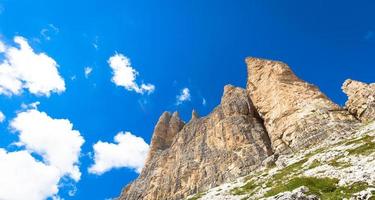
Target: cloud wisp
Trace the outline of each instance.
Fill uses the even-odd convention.
[[[6,118],[4,114],[2,114],[4,113],[0,111],[0,123],[4,122],[5,118]]]
[[[93,70],[92,68],[88,66],[89,67],[85,67],[84,70],[84,74],[86,79],[90,76]]]
[[[149,83],[145,84],[143,82],[140,86],[137,82],[136,84],[136,79],[139,74],[131,65],[130,59],[122,54],[116,54],[109,58],[108,63],[111,68],[113,72],[112,82],[118,86],[123,86],[126,90],[131,91],[135,91],[136,93],[143,94],[150,94],[155,90],[155,86],[154,85]]]
[[[176,96],[176,105],[180,105],[181,104],[184,102],[189,101],[191,100],[191,96],[189,88],[183,88],[180,92],[180,94]]]
[[[149,145],[140,137],[135,136],[129,132],[119,132],[114,138],[114,143],[109,143],[100,141],[93,145],[94,151],[94,164],[87,170],[91,173],[95,174],[100,175],[114,168],[127,168],[134,169],[138,174],[142,170],[149,149]]]
[[[47,28],[43,28],[40,32],[40,34],[44,39],[48,41],[51,40],[51,36],[54,35],[58,34],[60,30],[53,24],[48,24],[48,27]]]
[[[25,88],[32,94],[43,96],[49,96],[53,92],[59,93],[65,91],[65,83],[63,79],[59,74],[58,69],[58,65],[55,60],[44,53],[36,53],[30,46],[25,38],[19,36],[15,36],[14,41],[19,47],[9,46],[0,41],[0,54],[4,54],[4,59],[0,63],[0,94],[9,96],[14,95],[19,95]]]

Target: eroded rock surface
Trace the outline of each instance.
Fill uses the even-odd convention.
[[[245,90],[231,86],[225,86],[224,93],[220,105],[210,114],[206,117],[200,117],[194,112],[192,119],[175,136],[170,145],[156,145],[155,149],[163,149],[158,146],[171,146],[156,154],[154,153],[147,162],[138,179],[126,187],[121,195],[120,200],[133,200],[137,199],[158,200],[181,199],[191,194],[203,191],[227,181],[231,180],[249,173],[259,166],[263,160],[272,154],[270,142],[267,134],[261,120],[258,115]],[[159,120],[155,133],[159,132],[158,136],[170,134],[164,134],[167,130],[168,113],[165,113]],[[169,144],[169,142],[161,142],[160,138],[154,135],[153,140],[159,140],[159,142],[152,142],[151,147],[154,144]]]
[[[363,122],[369,122],[375,120],[375,83],[368,84],[361,82],[348,79],[344,83],[342,87],[343,91],[348,95],[348,100],[346,103],[345,107],[354,115]]]
[[[169,112],[164,112],[159,119],[155,127],[153,135],[150,146],[150,148],[146,161],[147,164],[150,159],[155,156],[154,155],[159,153],[168,148],[169,148],[172,143],[174,138],[178,132],[182,129],[185,123],[180,119],[179,114],[178,112],[174,112],[172,116]]]
[[[254,58],[247,58],[246,60],[248,67],[248,77],[247,90],[256,108],[260,115],[264,120],[265,126],[271,139],[273,149],[277,152],[293,151],[316,143],[324,139],[333,134],[344,134],[352,131],[357,121],[351,114],[334,103],[330,100],[316,87],[298,78],[287,65],[281,62]]]
[[[168,111],[162,114],[155,128],[148,157],[140,176],[122,191],[119,200],[171,200],[184,199],[190,195],[204,199],[256,199],[269,197],[267,188],[289,181],[294,177],[302,174],[306,177],[327,178],[331,180],[340,180],[339,184],[349,186],[356,181],[373,186],[374,146],[374,126],[358,131],[360,121],[367,122],[374,120],[374,84],[366,84],[349,80],[342,87],[349,97],[345,110],[334,103],[316,87],[298,78],[285,63],[255,58],[246,59],[248,67],[248,80],[246,90],[228,85],[224,89],[224,93],[220,104],[207,117],[201,117],[193,109],[190,121],[185,124],[175,112],[172,116]],[[317,196],[305,194],[309,192],[303,187],[296,190],[286,191],[274,196],[270,199],[316,199]],[[370,190],[352,191],[362,195],[372,194],[372,190]],[[371,131],[371,135],[345,142],[348,137],[358,138],[362,135]],[[321,149],[304,148],[317,143]],[[227,182],[242,177],[232,185]],[[365,141],[365,144],[355,144],[359,141]],[[266,170],[259,176],[259,170]],[[329,146],[327,151],[320,150]],[[247,185],[250,180],[254,185]],[[213,188],[223,183],[227,184]]]

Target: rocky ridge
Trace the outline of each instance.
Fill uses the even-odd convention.
[[[199,117],[196,111],[192,111],[192,119],[186,124],[181,120],[176,112],[172,114],[165,112],[160,118],[155,128],[148,156],[144,167],[138,178],[124,189],[119,199],[123,200],[144,199],[164,199],[168,200],[183,199],[191,195],[189,199],[257,199],[266,197],[277,199],[319,199],[316,189],[303,184],[283,190],[278,189],[273,196],[268,194],[275,189],[266,184],[283,184],[289,181],[306,181],[305,177],[316,178],[308,181],[318,181],[322,178],[336,186],[340,184],[341,179],[331,174],[325,174],[321,177],[315,177],[319,173],[305,174],[306,168],[318,162],[324,166],[330,160],[309,161],[313,156],[307,154],[318,146],[333,145],[350,138],[363,136],[363,122],[368,123],[374,119],[374,84],[369,85],[348,80],[343,85],[344,92],[350,97],[344,109],[334,103],[316,87],[303,81],[296,76],[287,65],[281,62],[247,57],[246,62],[248,66],[248,81],[246,90],[229,85],[225,86],[221,103],[207,117]],[[301,168],[292,178],[302,177],[297,180],[284,177],[277,174],[291,168],[296,162]],[[335,151],[337,156],[351,150],[343,149]],[[307,155],[302,165],[298,159],[294,164],[290,162]],[[365,147],[369,146],[371,155],[372,141],[366,141]],[[269,180],[275,180],[274,175],[281,179],[273,183]],[[315,153],[319,158],[328,156]],[[334,168],[324,170],[334,173]],[[367,192],[372,192],[371,188],[366,186]],[[374,182],[366,182],[370,187]],[[335,162],[342,163],[337,158]],[[252,178],[238,178],[246,176]],[[236,183],[230,182],[237,179]],[[349,181],[345,184],[353,184]]]
[[[138,179],[124,189],[120,199],[181,199],[190,194],[198,192],[204,189],[208,189],[227,181],[234,180],[234,178],[248,174],[259,166],[263,160],[272,154],[270,146],[270,142],[262,122],[254,108],[244,89],[238,88],[229,85],[224,87],[224,93],[220,105],[214,109],[214,111],[206,117],[199,118],[198,114],[193,110],[192,119],[175,135],[175,130],[165,134],[168,124],[170,114],[164,113],[160,118],[155,130],[153,140],[157,142],[151,142],[151,150],[146,163]],[[159,138],[164,135],[175,136],[171,144]],[[168,146],[170,147],[161,151],[156,155],[155,151]]]

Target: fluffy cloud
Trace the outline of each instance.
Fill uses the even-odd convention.
[[[20,94],[23,89],[27,89],[32,94],[49,96],[51,92],[60,92],[65,91],[65,83],[63,79],[59,74],[58,69],[58,65],[55,60],[44,53],[36,53],[30,46],[25,38],[18,36],[14,38],[14,41],[20,48],[5,45],[4,43],[0,42],[0,53],[4,55],[4,58],[0,64],[0,94],[10,95],[15,94]]]
[[[35,109],[32,109],[18,114],[16,118],[11,123],[11,128],[19,133],[19,141],[17,145],[25,147],[28,151],[36,153],[42,156],[44,162],[50,165],[57,167],[60,171],[62,175],[68,175],[76,181],[80,179],[81,174],[77,165],[80,153],[81,147],[84,142],[84,140],[78,131],[74,130],[72,125],[69,120],[63,119],[53,119],[46,114]]]
[[[73,126],[68,119],[53,119],[45,113],[34,109],[30,109],[17,114],[16,118],[11,121],[11,129],[18,134],[18,140],[15,144],[21,148],[26,149],[13,152],[8,152],[4,149],[0,149],[0,199],[7,199],[22,200],[24,199],[37,200],[45,199],[49,197],[58,198],[57,195],[63,177],[67,177],[75,181],[79,181],[81,174],[78,165],[82,145],[84,140],[78,131],[73,130]],[[42,160],[37,160],[33,155],[39,155]]]
[[[190,91],[189,88],[183,88],[180,92],[180,94],[176,96],[176,100],[177,100],[176,104],[179,105],[186,101],[190,101],[191,99]]]
[[[0,123],[2,123],[5,119],[5,115],[0,111]]]
[[[112,68],[113,72],[112,82],[116,84],[117,86],[121,86],[130,91],[134,91],[140,94],[144,94],[145,93],[149,94],[153,92],[155,90],[155,86],[151,84],[147,84],[141,83],[143,84],[139,85],[135,82],[136,78],[139,73],[131,66],[130,59],[121,54],[116,54],[109,58],[108,63],[111,68]]]
[[[23,199],[34,200],[41,200],[56,195],[58,191],[58,183],[60,178],[60,174],[58,169],[52,166],[50,166],[38,161],[26,151],[7,152],[3,149],[0,148],[0,195],[0,199],[25,200]]]
[[[84,71],[85,78],[88,78],[90,74],[91,74],[93,69],[90,67],[86,67],[85,66]]]
[[[149,145],[140,137],[133,135],[129,132],[119,132],[114,138],[115,143],[109,143],[100,141],[93,145],[94,151],[94,164],[89,168],[89,172],[100,175],[114,168],[119,168],[124,167],[134,169],[139,173],[143,167],[144,163],[149,147]]]

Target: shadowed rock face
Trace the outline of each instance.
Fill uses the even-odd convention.
[[[162,115],[155,130],[155,134],[152,141],[150,156],[138,179],[126,187],[123,191],[119,199],[124,200],[142,199],[153,200],[181,199],[191,194],[202,191],[225,182],[247,174],[260,165],[263,160],[272,154],[270,142],[267,134],[261,120],[257,114],[245,90],[231,86],[225,86],[224,93],[220,105],[210,114],[206,117],[199,118],[197,114],[193,114],[192,120],[184,126],[174,137],[171,143],[169,143],[170,139],[166,140],[159,139],[159,136],[166,135],[172,136],[174,132],[170,134],[165,134],[168,130],[168,123],[170,116],[167,112]],[[158,143],[153,141],[158,139]],[[161,150],[156,153],[156,149]]]
[[[343,91],[348,95],[348,100],[345,106],[350,112],[363,122],[369,122],[375,120],[375,83],[369,84],[364,83],[348,79],[344,83],[342,87]]]
[[[248,58],[246,61],[248,68],[248,77],[247,90],[260,116],[264,119],[264,123],[272,143],[272,146],[275,152],[287,152],[314,144],[333,134],[342,134],[350,132],[353,128],[357,121],[350,113],[341,108],[330,100],[316,87],[298,78],[287,65],[281,62],[252,58]]]

